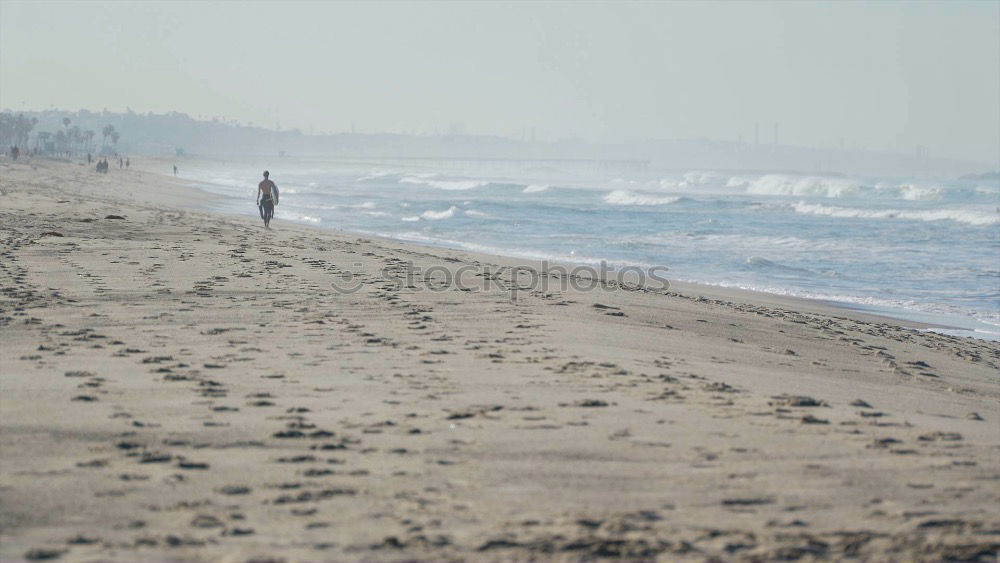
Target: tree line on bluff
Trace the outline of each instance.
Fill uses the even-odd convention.
[[[61,118],[62,128],[55,131],[38,131],[32,134],[39,122],[38,117],[29,117],[22,114],[15,115],[10,112],[1,112],[0,117],[0,146],[12,148],[16,147],[22,151],[30,151],[36,154],[59,155],[73,156],[77,154],[94,152],[95,130],[83,129],[78,125],[72,125],[72,119],[68,117]],[[111,123],[101,129],[101,155],[114,153],[120,138],[120,133]]]

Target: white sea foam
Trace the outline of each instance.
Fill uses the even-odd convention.
[[[617,244],[637,243],[668,247],[692,247],[714,251],[748,251],[764,249],[775,251],[792,252],[839,251],[848,249],[843,241],[831,240],[813,240],[792,236],[777,236],[734,234],[701,234],[686,232],[663,232],[639,237],[618,239]]]
[[[941,199],[947,194],[947,190],[943,188],[935,186],[925,186],[910,184],[900,184],[898,188],[903,199],[914,201],[927,200],[937,200]]]
[[[811,176],[792,176],[777,174],[769,174],[755,180],[747,186],[746,192],[750,194],[763,195],[808,196],[814,196],[834,198],[846,197],[859,195],[861,191],[860,185],[848,179]]]
[[[543,192],[548,190],[550,186],[546,185],[536,184],[532,184],[526,186],[522,191],[522,193],[536,193]]]
[[[613,205],[633,205],[637,206],[666,205],[676,203],[684,199],[678,196],[656,196],[638,193],[628,190],[614,190],[604,196],[603,200],[607,203]]]
[[[423,212],[420,216],[421,219],[428,220],[439,220],[453,217],[458,210],[457,206],[452,206],[448,209],[443,211],[438,211],[428,210]]]
[[[491,182],[480,180],[440,180],[423,177],[419,175],[411,175],[400,179],[398,183],[407,184],[422,185],[444,190],[469,190],[487,185]]]
[[[275,212],[275,216],[280,219],[314,224],[318,224],[322,222],[322,218],[291,212],[287,212],[277,209]]]
[[[911,182],[894,183],[885,181],[868,183],[860,179],[814,176],[802,176],[779,174],[768,174],[755,179],[742,176],[733,176],[725,183],[725,188],[756,195],[790,196],[799,197],[900,199],[910,201],[959,201],[971,199],[982,199],[982,196],[1000,195],[1000,189],[980,186],[973,188]]]
[[[464,211],[465,216],[466,215],[471,217],[475,217],[486,218],[490,216],[483,212],[473,209],[468,209]]]
[[[325,210],[354,209],[373,209],[377,207],[376,203],[371,201],[367,201],[359,204],[326,204],[316,203],[309,205],[309,208],[315,210]]]
[[[657,181],[653,181],[644,186],[647,188],[657,189],[665,191],[676,191],[693,190],[700,191],[712,186],[721,186],[724,178],[718,174],[713,172],[692,171],[684,174],[679,178],[662,178]],[[634,185],[634,182],[629,184]]]
[[[719,183],[721,178],[718,174],[711,172],[692,171],[684,174],[684,181],[689,185],[699,185]]]
[[[735,176],[728,179],[725,187],[730,188],[745,188],[749,186],[752,181],[743,177]]]
[[[868,209],[832,206],[799,202],[793,206],[795,213],[843,218],[888,219],[896,219],[930,221],[949,220],[966,224],[980,226],[1000,224],[1000,213],[968,209],[905,210],[895,209]]]

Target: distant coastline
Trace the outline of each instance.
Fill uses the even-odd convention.
[[[648,161],[652,167],[665,170],[707,168],[722,170],[781,171],[816,174],[852,174],[946,176],[992,173],[1000,163],[985,163],[934,157],[920,151],[908,154],[845,148],[822,148],[716,139],[654,139],[626,142],[600,143],[571,139],[544,141],[485,135],[428,131],[421,134],[340,132],[313,134],[297,129],[271,129],[258,125],[219,118],[197,119],[181,112],[151,113],[68,110],[17,111],[2,110],[11,115],[23,115],[37,120],[36,131],[59,132],[66,117],[80,127],[98,132],[110,124],[121,134],[121,141],[115,144],[119,152],[152,156],[191,155],[210,156],[271,155],[303,156],[453,159],[470,158],[517,159],[560,159]]]

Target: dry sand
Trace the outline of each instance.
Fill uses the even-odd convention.
[[[553,277],[547,291],[524,289],[511,300],[509,260],[276,223],[270,232],[251,219],[195,212],[207,197],[171,178],[134,170],[98,175],[89,167],[52,161],[0,163],[0,402],[0,559],[198,561],[579,560],[605,558],[676,560],[995,560],[1000,541],[1000,344],[926,333],[813,303],[709,288],[561,290]],[[469,291],[417,279],[411,288],[379,274],[409,267],[473,265],[494,281]],[[349,269],[361,288],[347,295],[331,288]]]

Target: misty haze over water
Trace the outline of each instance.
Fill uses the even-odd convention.
[[[16,112],[54,108],[149,112],[179,111],[207,120],[216,118],[304,132],[487,135],[519,140],[553,142],[570,139],[612,145],[658,139],[703,139],[835,149],[860,149],[970,161],[995,169],[1000,152],[1000,49],[997,44],[1000,10],[996,2],[764,2],[524,3],[366,2],[308,3],[150,2],[106,5],[74,2],[7,2],[0,3],[0,106]],[[45,22],[45,38],[38,37],[38,22]]]

